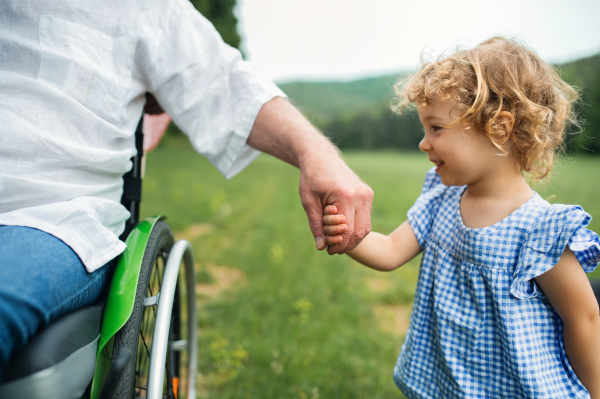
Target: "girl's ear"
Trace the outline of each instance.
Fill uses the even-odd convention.
[[[499,128],[499,131],[503,133],[499,140],[499,144],[503,145],[508,141],[513,131],[515,120],[513,114],[507,111],[503,111],[499,113],[496,119],[496,123]]]

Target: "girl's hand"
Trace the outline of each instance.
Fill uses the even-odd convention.
[[[388,236],[376,232],[372,232],[353,249],[347,252],[349,256],[361,263],[376,270],[387,271],[393,270],[404,264],[421,252],[421,248],[409,222],[406,221]],[[342,238],[340,234],[347,230],[346,220],[346,216],[338,213],[338,208],[333,205],[329,205],[324,208],[323,222],[324,226],[325,241],[327,245],[333,245],[341,242]]]
[[[332,205],[329,205],[324,208],[324,214],[323,221],[324,225],[325,241],[327,245],[334,245],[342,242],[343,238],[341,234],[347,230],[346,219],[345,215],[337,215],[338,210],[336,206]]]

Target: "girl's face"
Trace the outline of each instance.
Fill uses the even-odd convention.
[[[453,122],[457,118],[450,114],[455,103],[450,100],[439,100],[431,104],[418,107],[418,113],[424,128],[425,134],[419,145],[420,150],[425,152],[433,163],[437,166],[436,171],[441,178],[443,184],[448,186],[471,185],[484,181],[498,174],[502,167],[506,157],[497,155],[502,152],[479,130],[465,125],[459,125],[448,128],[443,127]]]

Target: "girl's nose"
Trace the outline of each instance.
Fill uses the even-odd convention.
[[[419,145],[419,149],[424,152],[427,152],[431,150],[432,148],[430,144],[428,138],[427,140],[427,135],[424,135],[423,139],[420,141]]]

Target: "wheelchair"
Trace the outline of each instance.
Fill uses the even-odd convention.
[[[135,132],[137,156],[132,159],[132,170],[124,176],[124,190],[121,202],[132,213],[121,239],[126,241],[127,249],[119,256],[109,288],[101,300],[91,306],[74,311],[54,321],[33,337],[27,345],[13,354],[5,370],[0,387],[0,398],[47,399],[174,398],[195,398],[195,381],[197,365],[197,322],[193,252],[189,243],[184,240],[174,241],[172,231],[161,215],[138,222],[141,187],[143,146],[142,117]]]

